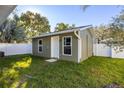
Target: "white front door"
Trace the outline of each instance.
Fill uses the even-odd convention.
[[[54,58],[59,58],[59,36],[55,36],[51,37],[51,57]]]

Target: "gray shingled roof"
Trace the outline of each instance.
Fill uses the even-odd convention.
[[[92,27],[92,25],[84,25],[86,26],[81,26],[69,29],[57,32],[58,31],[54,32],[45,33],[39,36],[34,37],[32,38],[37,38],[42,37],[55,35],[62,34],[66,33],[73,32],[76,30],[78,31],[82,29],[86,29]]]

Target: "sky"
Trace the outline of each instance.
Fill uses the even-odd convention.
[[[96,26],[102,24],[107,24],[111,22],[112,18],[113,17],[117,16],[121,11],[123,9],[122,6],[118,7],[119,6],[109,6],[97,5],[93,5],[89,7],[84,11],[80,8],[82,7],[78,5],[31,5],[33,6],[29,5],[18,5],[20,6],[16,6],[18,7],[16,8],[19,15],[23,12],[25,12],[29,10],[30,11],[40,13],[42,15],[47,17],[50,23],[51,27],[51,31],[54,31],[54,29],[57,23],[63,22],[72,25],[70,24],[75,24],[76,26],[91,25]]]

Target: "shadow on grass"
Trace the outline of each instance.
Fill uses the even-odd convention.
[[[68,88],[75,87],[103,87],[114,82],[118,84],[123,86],[124,84],[123,77],[124,79],[124,60],[120,59],[115,59],[100,57],[92,57],[79,64],[71,62],[59,60],[59,61],[53,63],[49,63],[44,61],[45,59],[43,58],[30,55],[16,55],[18,56],[13,56],[7,57],[0,59],[0,65],[1,69],[0,78],[0,87],[21,87],[19,88],[26,87],[30,88],[33,87],[37,88],[48,87],[52,88],[55,87],[65,88],[70,87]]]
[[[29,68],[32,62],[32,58],[29,56],[24,56],[26,57],[21,56],[21,58],[18,54],[18,56],[13,56],[9,57],[1,58],[0,65],[1,70],[0,77],[1,75],[0,80],[0,87],[25,87],[27,83],[25,78],[21,76],[21,70],[25,70],[25,69]]]

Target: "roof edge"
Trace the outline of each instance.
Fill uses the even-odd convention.
[[[39,36],[32,37],[32,39],[37,38],[49,36],[62,34],[72,32],[76,30],[78,31],[86,29],[92,27],[92,25],[84,25],[86,26],[81,26],[70,29],[59,31],[61,32],[53,32],[45,33]]]

